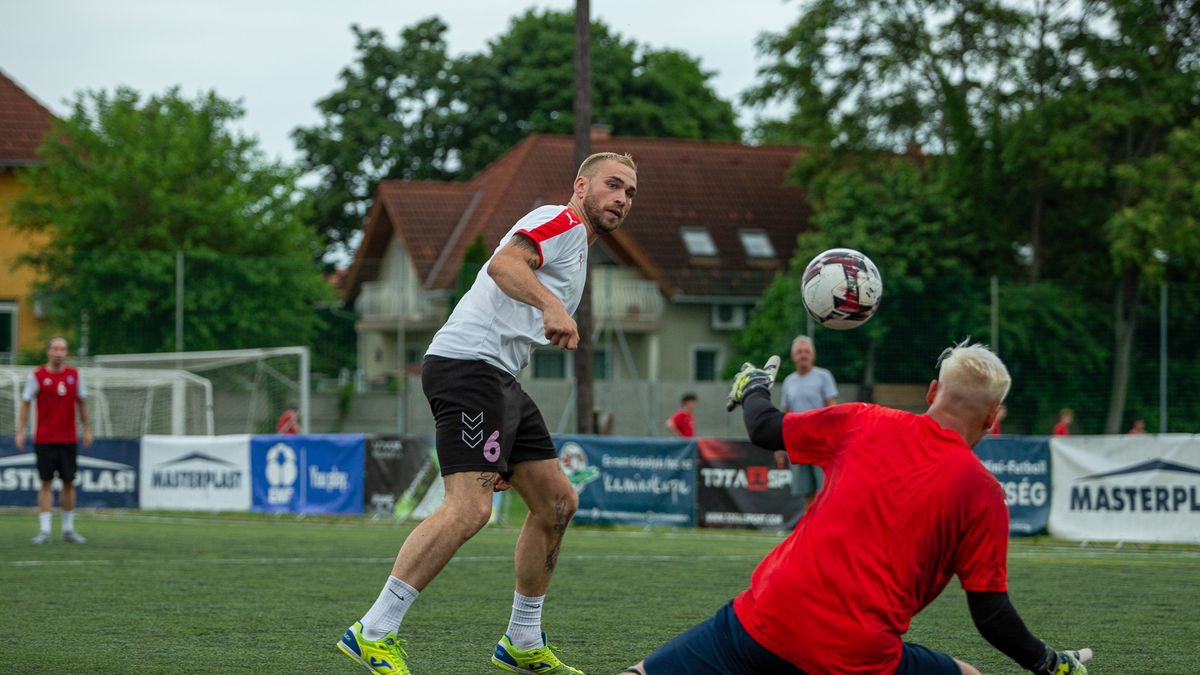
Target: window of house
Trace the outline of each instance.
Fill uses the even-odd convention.
[[[532,355],[533,377],[537,379],[565,379],[567,372],[567,361],[566,354],[558,349],[547,349],[543,350],[535,350]]]
[[[611,364],[607,350],[603,349],[594,349],[593,354],[593,376],[595,380],[609,380],[611,376],[610,373]]]
[[[720,375],[719,371],[721,355],[720,347],[713,346],[693,346],[692,351],[692,380],[698,382],[718,381]]]
[[[717,255],[717,249],[709,232],[705,228],[685,227],[681,229],[681,233],[686,249],[690,256],[699,257],[711,257]]]
[[[17,347],[17,304],[13,302],[0,302],[0,363],[15,363]]]
[[[774,258],[776,254],[770,240],[765,231],[761,230],[743,229],[739,231],[739,237],[748,257],[755,258]]]

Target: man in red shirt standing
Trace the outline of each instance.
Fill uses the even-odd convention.
[[[692,393],[685,393],[681,400],[681,408],[668,419],[665,425],[668,430],[675,436],[689,438],[695,436],[694,425],[694,412],[697,402],[697,396]]]
[[[780,361],[774,356],[762,370],[746,364],[735,380],[729,399],[744,406],[744,419],[752,442],[768,450],[785,449],[791,462],[818,464],[826,470],[826,485],[793,533],[764,558],[752,575],[750,587],[713,616],[672,641],[626,672],[641,675],[702,675],[896,673],[906,675],[978,675],[978,670],[945,654],[902,639],[914,615],[934,600],[955,574],[960,578],[976,628],[993,646],[1030,671],[1047,675],[1085,675],[1090,652],[1056,651],[1029,633],[1007,596],[1006,567],[1009,516],[1001,486],[970,450],[991,427],[1012,381],[1002,361],[985,347],[963,343],[943,352],[938,378],[929,385],[927,413],[920,415],[857,402],[788,415],[773,407],[768,394]]]
[[[56,336],[48,342],[48,363],[29,374],[24,388],[17,421],[15,444],[18,451],[25,451],[25,426],[31,401],[37,402],[37,420],[34,442],[41,485],[38,495],[40,533],[32,541],[36,544],[44,544],[50,541],[53,498],[53,480],[56,472],[62,483],[60,503],[63,518],[62,535],[65,542],[82,544],[87,541],[74,530],[75,480],[78,449],[76,426],[77,415],[83,427],[83,447],[91,447],[92,437],[85,400],[87,391],[76,369],[65,364],[69,345],[64,337]]]

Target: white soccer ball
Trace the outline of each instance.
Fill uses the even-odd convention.
[[[855,328],[870,319],[878,309],[883,290],[881,275],[872,261],[860,252],[850,249],[830,249],[816,256],[807,266],[802,277],[802,297],[806,310],[822,326],[839,330]]]

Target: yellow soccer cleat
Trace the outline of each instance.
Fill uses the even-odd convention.
[[[503,636],[496,646],[492,658],[492,663],[505,671],[527,675],[584,675],[583,671],[563,664],[554,653],[556,648],[547,643],[544,631],[541,636],[543,646],[529,650],[518,649],[512,645],[507,635]]]
[[[389,633],[379,640],[371,641],[362,636],[362,622],[357,622],[345,631],[345,633],[337,645],[338,649],[372,673],[385,673],[391,675],[412,675],[406,664],[406,654],[403,647],[405,642],[397,640],[395,630]]]

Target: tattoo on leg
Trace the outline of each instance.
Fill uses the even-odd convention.
[[[495,481],[497,474],[490,472],[481,472],[477,479],[483,488],[490,488],[494,487]]]
[[[554,533],[554,537],[552,541],[546,557],[546,572],[553,572],[556,566],[562,541],[568,522],[567,510],[565,497],[560,496],[556,498],[554,507],[555,519],[553,527]]]

